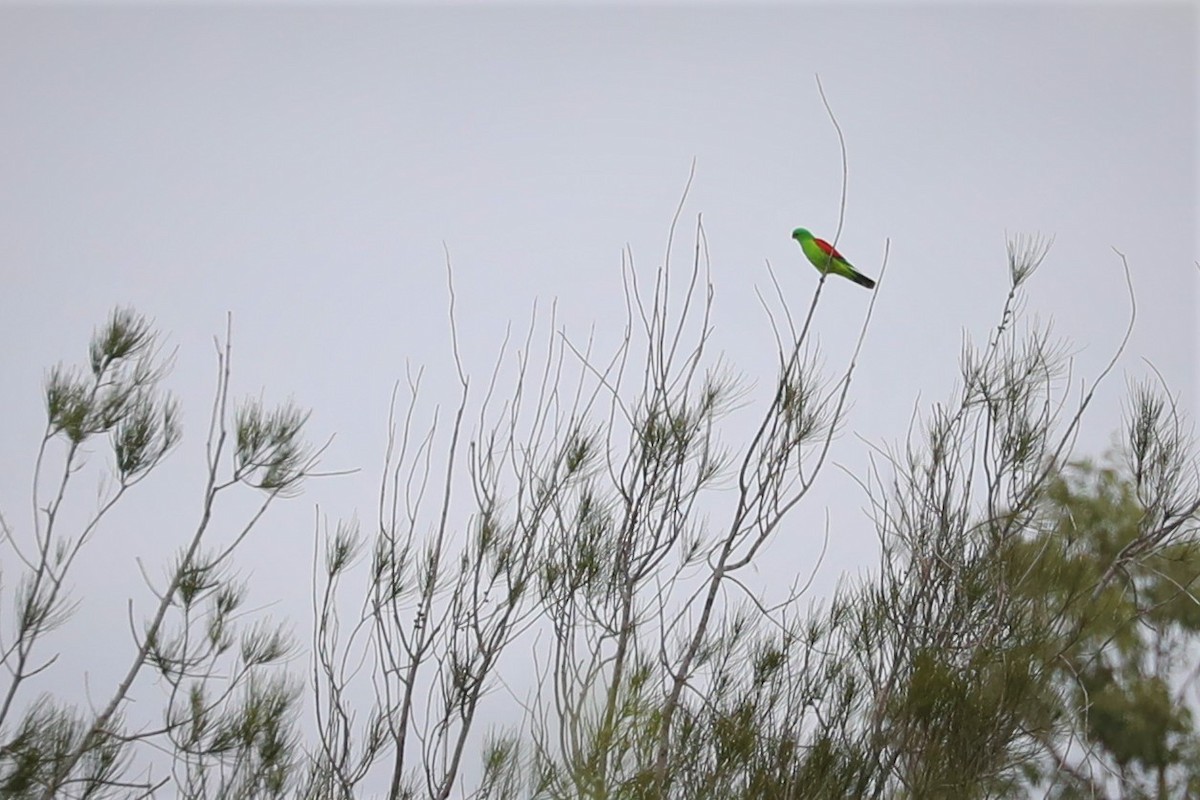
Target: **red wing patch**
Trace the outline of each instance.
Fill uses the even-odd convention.
[[[834,258],[844,261],[846,261],[845,257],[840,254],[830,243],[822,239],[814,237],[814,241],[825,254],[832,254]]]

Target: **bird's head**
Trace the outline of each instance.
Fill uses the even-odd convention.
[[[812,237],[811,233],[806,229],[802,228],[796,228],[792,233],[792,238],[799,242]]]

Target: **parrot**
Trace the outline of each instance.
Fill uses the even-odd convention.
[[[796,228],[791,235],[800,245],[808,260],[822,273],[829,272],[842,276],[868,289],[874,289],[875,281],[858,272],[833,246],[824,240],[814,237],[806,228]]]

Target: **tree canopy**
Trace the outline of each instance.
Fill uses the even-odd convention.
[[[828,468],[830,443],[844,430],[858,350],[837,370],[823,368],[812,320],[826,282],[822,276],[805,314],[793,314],[781,292],[768,311],[775,330],[776,374],[767,386],[742,384],[710,348],[713,291],[702,226],[688,268],[665,265],[645,287],[628,266],[629,313],[621,346],[603,357],[555,332],[543,348],[516,347],[511,384],[500,367],[479,393],[456,359],[461,391],[449,410],[421,421],[419,374],[394,401],[376,518],[367,532],[351,521],[320,528],[313,580],[312,640],[305,645],[245,609],[246,588],[232,569],[239,548],[280,497],[296,494],[316,475],[321,448],[308,444],[306,411],[229,398],[229,334],[220,350],[207,439],[204,505],[162,579],[147,578],[150,612],[132,620],[126,673],[87,707],[54,696],[55,640],[87,597],[72,597],[69,577],[99,540],[108,514],[178,447],[180,403],[165,392],[158,334],[141,314],[120,308],[95,332],[84,368],[53,367],[45,384],[46,427],[33,460],[32,517],[4,516],[3,702],[0,706],[0,797],[180,797],[801,798],[1180,797],[1200,793],[1200,747],[1194,722],[1200,489],[1189,423],[1159,385],[1134,384],[1117,446],[1098,463],[1073,452],[1090,403],[1120,356],[1078,390],[1063,345],[1022,315],[1025,285],[1047,254],[1043,241],[1017,238],[1008,249],[1009,295],[986,342],[964,346],[954,395],[927,408],[899,444],[872,444],[872,470],[857,477],[881,546],[879,564],[814,605],[800,582],[782,601],[768,600],[746,578]],[[519,720],[484,728],[483,710],[515,670],[534,683]],[[60,513],[87,475],[108,471],[97,511],[80,525]],[[212,510],[238,492],[256,502],[218,546]],[[733,407],[754,415],[752,435],[736,442],[721,434]],[[157,713],[132,703],[135,691],[161,697]],[[84,456],[105,449],[103,468]]]

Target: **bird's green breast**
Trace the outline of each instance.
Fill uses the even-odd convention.
[[[834,264],[836,263],[836,259],[831,259],[829,255],[823,252],[815,240],[810,238],[801,241],[801,246],[804,253],[811,263],[821,271],[825,271]]]

